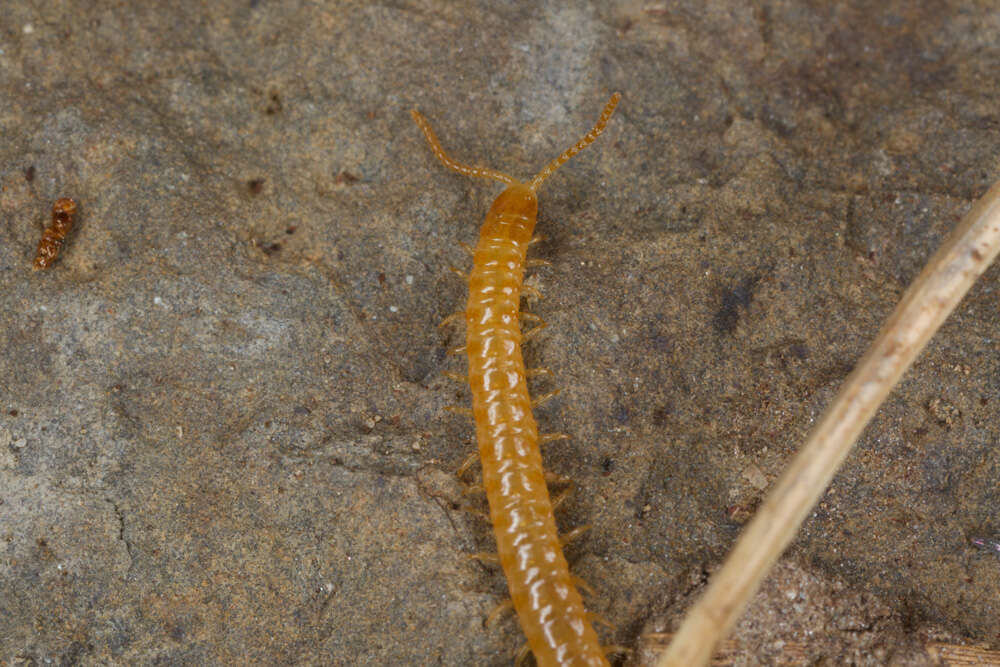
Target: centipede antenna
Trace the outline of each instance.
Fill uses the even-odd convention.
[[[589,132],[573,146],[551,162],[536,176],[528,183],[528,187],[534,191],[562,165],[594,141],[605,129],[621,97],[620,93],[614,93],[604,108],[598,120]]]
[[[472,166],[458,162],[447,155],[426,118],[418,110],[411,110],[411,115],[416,123],[423,133],[433,153],[445,167],[467,176],[493,179],[508,185],[519,183],[516,179],[494,169]]]

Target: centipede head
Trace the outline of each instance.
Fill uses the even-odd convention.
[[[536,192],[525,184],[515,183],[508,186],[494,201],[486,218],[482,232],[495,237],[508,238],[526,247],[532,236],[537,217],[538,203]]]
[[[501,213],[509,215],[533,218],[537,216],[538,203],[536,193],[525,184],[515,183],[507,187],[494,201],[491,212]]]

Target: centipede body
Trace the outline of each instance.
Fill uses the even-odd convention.
[[[524,184],[496,170],[459,163],[445,153],[426,120],[418,111],[411,112],[436,157],[448,168],[468,176],[496,179],[507,186],[489,209],[473,254],[473,267],[468,279],[469,295],[465,313],[468,374],[483,479],[501,566],[507,579],[511,599],[529,646],[539,667],[561,667],[569,665],[603,666],[609,665],[573,580],[561,547],[542,463],[537,423],[533,417],[521,347],[520,304],[527,251],[537,219],[537,188],[559,167],[597,138],[604,130],[620,98],[616,92],[606,106],[594,127],[576,144],[547,165],[537,176]]]

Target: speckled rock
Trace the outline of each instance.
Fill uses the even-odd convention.
[[[546,450],[547,464],[577,483],[560,523],[593,527],[568,550],[577,572],[598,589],[589,605],[617,625],[606,640],[636,647],[641,633],[676,623],[905,289],[946,233],[1000,172],[1000,11],[989,2],[560,2],[110,3],[50,4],[10,0],[0,22],[0,643],[3,664],[507,665],[523,639],[510,617],[486,629],[481,622],[505,594],[501,574],[464,557],[491,548],[490,533],[452,473],[471,450],[471,427],[442,408],[469,398],[439,372],[463,367],[444,353],[463,334],[436,324],[463,304],[464,286],[446,268],[468,262],[458,242],[469,242],[498,187],[448,173],[433,159],[406,111],[419,106],[454,156],[527,177],[590,126],[610,92],[624,97],[606,136],[543,186],[537,255],[553,263],[530,278],[546,298],[527,305],[551,325],[526,351],[531,363],[552,368],[561,396],[538,410],[543,428],[574,435]],[[804,607],[788,632],[821,637],[810,657],[838,665],[866,645],[920,661],[913,628],[999,648],[1000,560],[970,546],[969,537],[1000,535],[995,481],[1000,477],[1000,314],[996,266],[983,277],[879,413],[782,562],[782,571],[851,600],[841,608]],[[79,202],[78,222],[59,260],[47,271],[31,271],[32,257],[55,198]],[[747,661],[775,607],[760,603],[737,632]],[[848,607],[874,633],[864,645],[843,628]]]

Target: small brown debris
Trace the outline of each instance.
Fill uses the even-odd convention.
[[[36,256],[34,262],[34,269],[47,269],[57,257],[65,240],[72,229],[77,206],[74,200],[67,198],[61,198],[56,201],[53,207],[51,224],[46,229],[38,245]]]
[[[249,180],[247,184],[250,194],[255,196],[260,194],[263,190],[265,182],[265,178],[254,178],[256,179]]]

